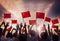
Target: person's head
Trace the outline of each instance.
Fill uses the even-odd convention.
[[[58,35],[54,34],[52,36],[53,41],[58,41],[59,37]]]
[[[48,36],[46,32],[42,32],[41,34],[41,38],[44,39],[48,38],[46,37]]]
[[[31,30],[30,33],[30,34],[32,37],[35,36],[35,31]]]

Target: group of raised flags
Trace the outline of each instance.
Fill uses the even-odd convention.
[[[4,19],[10,19],[11,17],[11,13],[4,13]],[[17,22],[17,20],[11,20],[12,25],[13,24],[16,24]]]
[[[41,12],[36,12],[36,19],[44,19],[44,21],[51,22],[52,22],[52,27],[56,26],[53,24],[55,24],[59,23],[58,19],[55,19],[51,20],[51,18],[47,17],[45,17],[45,13]],[[26,18],[31,17],[30,12],[31,11],[24,11],[26,12],[21,12],[22,17],[23,19]],[[11,13],[4,13],[4,19],[7,18],[5,19],[10,18],[11,18]],[[29,24],[31,25],[36,24],[36,21],[38,20],[29,20]],[[12,24],[16,24],[17,22],[17,20],[11,20]]]

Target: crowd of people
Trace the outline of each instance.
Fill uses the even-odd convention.
[[[26,23],[24,23],[24,25],[22,25],[22,23],[16,25],[16,29],[15,28],[12,29],[12,26],[11,25],[9,30],[8,32],[7,35],[4,34],[6,33],[6,29],[7,29],[7,27],[9,26],[9,23],[5,23],[4,21],[0,24],[0,41],[59,41],[60,38],[60,34],[58,29],[58,26],[56,26],[56,29],[54,30],[57,34],[55,34],[52,32],[52,29],[51,30],[49,24],[48,24],[48,32],[45,25],[43,25],[45,29],[45,32],[43,32],[41,33],[41,37],[37,34],[37,32],[35,32],[34,30],[31,30],[33,26],[33,25],[31,26],[30,25],[26,25]],[[2,25],[4,25],[4,29],[2,29]],[[14,29],[15,31],[14,33],[12,33]],[[19,34],[18,31],[19,31]],[[27,30],[27,29],[29,29]],[[23,29],[23,30],[22,30]],[[28,31],[28,32],[27,32]]]

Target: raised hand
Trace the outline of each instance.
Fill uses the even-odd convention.
[[[45,31],[47,32],[45,24],[43,24]]]
[[[10,32],[12,28],[12,26],[10,26],[10,29],[6,36],[8,38],[12,38],[12,33],[10,33]]]
[[[16,27],[17,27],[18,30],[19,28],[19,24],[18,23]]]
[[[32,29],[32,27],[35,25],[33,25],[29,28]]]
[[[25,24],[27,23],[24,23],[24,27],[25,29],[27,25]]]
[[[7,22],[6,26],[9,26],[9,22]]]
[[[22,23],[20,23],[19,34],[20,36],[21,34],[21,28],[23,27]]]
[[[30,27],[30,25],[28,25],[28,30]]]
[[[20,23],[20,28],[23,27],[22,23]]]
[[[16,34],[17,37],[17,33],[19,29],[19,25],[18,23],[16,27],[17,27],[15,34]]]
[[[3,27],[5,27],[3,31],[3,35],[5,35],[6,29],[9,25],[9,22],[7,22],[7,24]]]
[[[33,25],[30,27],[30,25],[28,25],[28,31],[30,31],[32,29]]]
[[[0,27],[4,24],[5,27],[5,21],[3,21],[0,26]]]
[[[5,21],[3,21],[2,24],[5,24]]]

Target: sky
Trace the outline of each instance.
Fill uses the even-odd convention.
[[[60,18],[60,0],[56,0],[54,4],[50,10],[48,15],[52,16],[50,17],[55,17]],[[50,13],[51,13],[51,14],[50,15]]]

